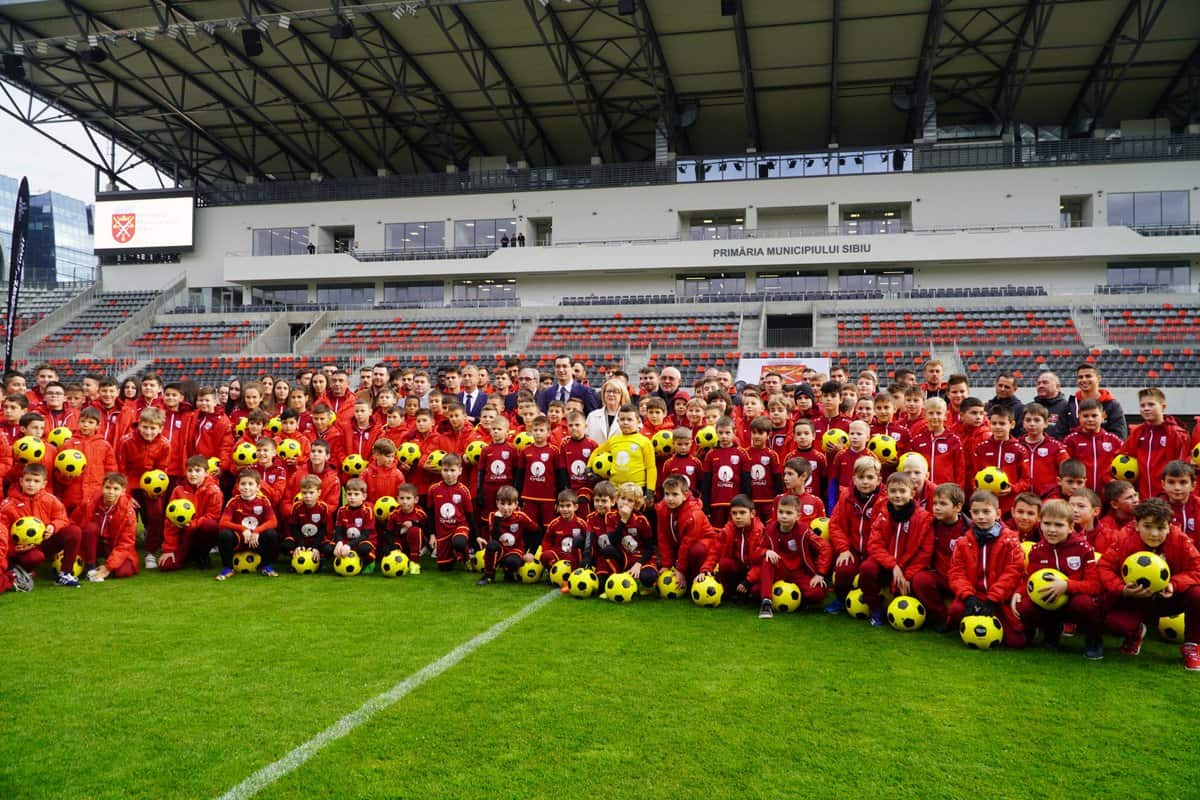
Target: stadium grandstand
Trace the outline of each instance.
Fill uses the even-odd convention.
[[[1200,413],[1195,346],[1200,323],[1196,267],[1200,242],[1200,7],[1187,0],[1013,0],[982,5],[950,0],[702,0],[684,5],[657,0],[423,0],[385,3],[191,2],[184,5],[52,0],[0,8],[4,81],[65,112],[160,170],[163,187],[129,186],[125,165],[104,152],[79,153],[97,168],[98,285],[23,290],[14,350],[23,367],[49,359],[67,376],[100,369],[126,378],[150,370],[200,382],[226,381],[326,362],[441,368],[470,362],[493,367],[515,356],[541,368],[565,351],[589,368],[678,365],[689,382],[713,366],[736,373],[745,359],[807,359],[890,375],[935,357],[988,390],[998,372],[1013,372],[1027,392],[1038,372],[1095,362],[1129,409],[1138,386],[1161,384],[1181,413]],[[11,98],[0,103],[5,112],[53,138],[53,127]]]

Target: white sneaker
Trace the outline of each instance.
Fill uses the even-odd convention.
[[[146,553],[144,561],[144,568],[147,570],[154,570],[158,568],[158,561],[156,557],[153,553]]]
[[[87,580],[90,582],[103,582],[106,578],[99,576],[98,569],[91,569],[86,574]]]

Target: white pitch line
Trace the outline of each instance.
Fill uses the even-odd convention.
[[[546,593],[527,605],[395,685],[387,691],[371,699],[283,757],[256,772],[220,796],[219,800],[245,800],[298,768],[328,745],[346,735],[396,703],[412,691],[456,665],[473,652],[495,639],[505,631],[560,595],[560,591],[554,590]]]

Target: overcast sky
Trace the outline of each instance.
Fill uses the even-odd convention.
[[[0,141],[4,145],[0,150],[0,173],[19,179],[24,176],[29,178],[31,194],[54,191],[89,202],[94,201],[95,185],[95,170],[91,165],[65,150],[58,144],[6,113],[0,112]],[[80,152],[91,155],[95,151],[80,123],[64,121],[49,126],[47,131]],[[159,185],[152,170],[144,165],[123,176],[138,188],[155,188]],[[6,82],[2,88],[23,103],[28,102],[28,97]],[[11,101],[0,91],[0,104],[11,108]],[[34,100],[36,109],[41,105]]]

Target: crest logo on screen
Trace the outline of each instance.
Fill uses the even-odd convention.
[[[112,234],[115,241],[121,244],[126,244],[132,240],[136,232],[136,213],[127,213],[125,214],[113,214],[111,221]]]

